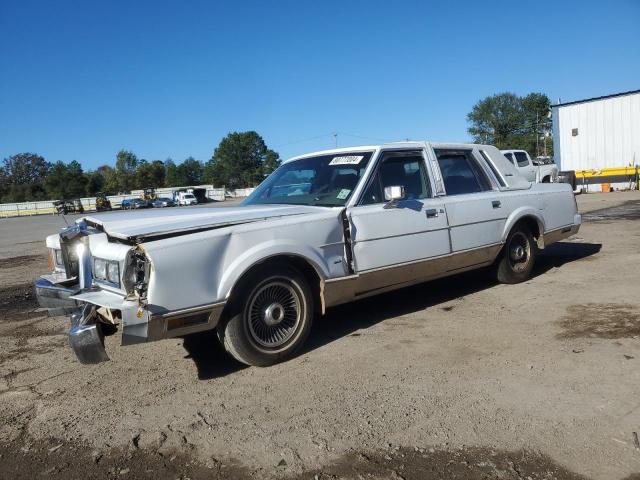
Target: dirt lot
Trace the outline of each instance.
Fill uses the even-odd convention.
[[[640,194],[633,192],[578,196],[585,222],[578,235],[543,252],[531,281],[513,286],[492,284],[479,272],[433,282],[336,308],[317,322],[308,348],[293,360],[270,368],[245,368],[226,356],[211,333],[131,347],[119,347],[117,336],[106,338],[111,361],[97,366],[82,366],[76,362],[66,340],[67,318],[46,316],[38,310],[30,284],[47,269],[42,238],[62,225],[62,219],[53,216],[0,220],[0,478],[179,478],[383,478],[628,479],[640,477],[640,445],[633,434],[640,430]]]

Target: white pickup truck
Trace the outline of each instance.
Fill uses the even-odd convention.
[[[521,175],[531,182],[542,183],[554,183],[558,181],[558,167],[554,164],[536,164],[525,150],[501,150],[501,152],[518,170]]]

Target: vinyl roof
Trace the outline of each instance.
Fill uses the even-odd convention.
[[[611,98],[628,95],[640,93],[640,89],[635,90],[617,93],[598,97],[594,97],[570,102],[561,103],[551,106],[554,107],[559,107],[571,105],[581,103],[600,100]]]

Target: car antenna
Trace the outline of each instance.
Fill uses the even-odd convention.
[[[70,226],[66,218],[66,216],[63,212],[62,214],[63,220],[64,220],[67,227],[69,227]]]

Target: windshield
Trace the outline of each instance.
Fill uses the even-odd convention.
[[[184,197],[186,199],[191,199],[195,198],[193,194],[185,194]]]
[[[344,152],[340,153],[305,158],[285,163],[260,184],[256,189],[242,204],[248,205],[263,204],[288,204],[318,206],[344,206],[362,177],[373,152]]]

